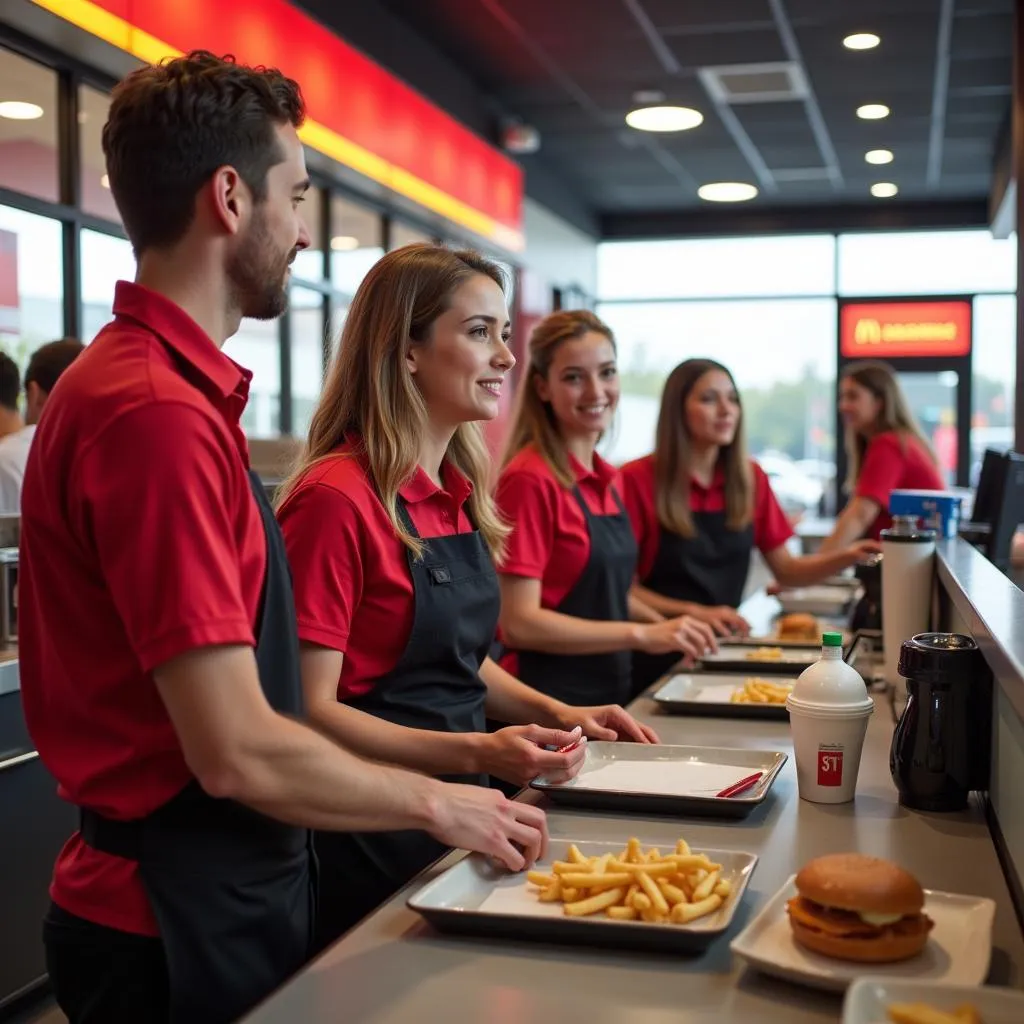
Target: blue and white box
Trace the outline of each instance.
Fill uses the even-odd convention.
[[[935,530],[939,538],[955,538],[958,534],[962,496],[954,492],[901,489],[896,489],[891,492],[889,506],[889,515],[912,515],[918,517],[922,526]]]

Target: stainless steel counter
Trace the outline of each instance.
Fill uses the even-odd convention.
[[[1024,987],[1024,942],[980,804],[961,814],[921,814],[899,807],[888,772],[888,753],[893,724],[889,706],[879,698],[866,740],[856,801],[849,805],[821,806],[799,801],[792,758],[786,765],[767,801],[746,820],[735,824],[550,811],[552,835],[621,844],[630,834],[662,847],[684,835],[697,850],[705,846],[755,851],[761,858],[733,928],[704,955],[694,958],[584,949],[522,942],[444,937],[405,907],[406,890],[361,924],[246,1019],[253,1024],[332,1021],[402,1024],[448,1020],[497,1024],[564,1024],[568,1020],[584,1020],[589,1024],[735,1024],[837,1022],[842,999],[766,978],[734,962],[727,945],[804,860],[828,852],[851,850],[892,858],[914,872],[926,887],[992,897],[997,903],[990,983]],[[657,728],[663,741],[791,750],[788,724],[663,716],[649,699],[641,698],[632,710]]]

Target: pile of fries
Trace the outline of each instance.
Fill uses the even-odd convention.
[[[779,705],[786,703],[786,699],[792,690],[792,684],[775,683],[755,677],[746,680],[744,686],[734,691],[730,699],[732,703],[753,703]]]
[[[657,848],[644,851],[635,837],[620,852],[587,859],[574,844],[569,847],[566,861],[553,863],[550,873],[531,871],[527,876],[529,883],[538,887],[540,902],[562,902],[566,916],[581,917],[602,914],[613,920],[685,925],[718,910],[732,892],[731,883],[721,877],[721,865],[711,862],[705,854],[693,854],[685,840],[678,841],[674,852],[662,855]]]
[[[924,1003],[894,1003],[887,1007],[889,1020],[895,1024],[983,1024],[982,1018],[975,1007],[970,1004],[964,1004],[948,1012]]]
[[[780,647],[760,647],[751,651],[746,654],[746,660],[757,661],[778,661],[782,659],[784,650]]]

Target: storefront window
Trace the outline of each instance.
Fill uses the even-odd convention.
[[[841,296],[952,294],[970,294],[978,292],[1010,292],[1016,289],[1016,239],[994,239],[988,230],[903,232],[840,235],[838,241],[838,289]]]
[[[242,426],[248,436],[256,438],[272,438],[280,436],[280,329],[278,320],[265,321],[244,319],[238,332],[225,343],[224,352],[242,366],[252,372],[249,401],[242,419]]]
[[[411,226],[400,220],[394,219],[391,224],[390,239],[390,246],[392,250],[414,243],[431,243],[435,240],[430,233]]]
[[[770,476],[782,505],[795,512],[815,510],[834,471],[835,442],[836,300],[818,299],[599,304],[597,314],[610,325],[617,339],[622,393],[616,425],[605,446],[606,456],[616,464],[652,451],[662,388],[667,375],[679,362],[692,357],[711,357],[729,367],[741,392],[748,447]]]
[[[603,300],[623,300],[691,298],[828,295],[834,294],[835,241],[832,235],[814,235],[602,243],[598,248],[598,296]]]
[[[136,264],[130,243],[126,239],[85,229],[81,233],[82,327],[82,340],[88,344],[111,318],[115,287],[118,280],[135,280]]]
[[[57,102],[58,78],[54,71],[0,48],[0,173],[0,186],[53,202],[59,201]]]
[[[335,195],[331,202],[331,282],[333,287],[349,295],[353,295],[366,273],[384,254],[382,217],[378,211],[362,206],[343,196]]]
[[[0,346],[24,369],[30,354],[40,345],[63,336],[63,295],[61,226],[59,222],[0,205]]]
[[[1014,442],[1014,368],[1016,360],[1016,298],[1012,295],[980,295],[974,301],[972,370],[973,404],[970,437],[970,484],[975,487],[985,450],[990,448],[1002,451],[1012,449]]]
[[[80,191],[82,208],[88,213],[120,223],[120,217],[108,184],[105,159],[102,147],[102,131],[108,115],[110,95],[88,86],[80,86],[78,95],[79,111]]]
[[[291,293],[292,385],[292,432],[297,437],[305,437],[310,421],[321,391],[323,375],[324,299],[320,293],[294,286]]]

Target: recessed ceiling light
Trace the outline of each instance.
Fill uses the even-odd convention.
[[[699,197],[707,201],[716,202],[738,202],[750,200],[757,196],[758,190],[754,185],[738,182],[715,182],[703,185],[698,190]]]
[[[103,188],[108,189],[110,188],[110,183],[108,174],[104,173],[100,179],[100,183]]]
[[[331,240],[331,249],[335,251],[351,251],[359,248],[360,244],[358,237],[347,235],[334,236]]]
[[[870,189],[872,196],[879,198],[891,198],[897,195],[899,190],[896,184],[888,182],[880,182],[872,185]]]
[[[704,119],[701,113],[691,108],[676,106],[654,106],[635,109],[626,115],[626,123],[635,129],[654,132],[674,132],[692,129],[701,124]]]
[[[843,44],[847,49],[854,50],[868,50],[877,47],[880,43],[880,37],[874,33],[856,33],[849,35],[843,39]]]
[[[870,120],[882,119],[886,117],[890,114],[890,108],[883,104],[874,103],[863,105],[857,108],[856,113],[859,118]]]
[[[42,117],[44,113],[43,108],[35,103],[19,101],[1,101],[0,106],[0,117],[15,120],[34,120]]]
[[[882,165],[891,163],[894,158],[892,151],[885,149],[874,149],[866,152],[864,158],[867,163],[875,165]]]

